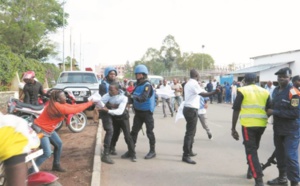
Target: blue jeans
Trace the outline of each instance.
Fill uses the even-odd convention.
[[[51,147],[51,143],[54,147],[54,154],[53,152],[54,157],[53,164],[60,164],[60,158],[62,150],[62,142],[58,134],[54,131],[51,135],[50,137],[43,137],[41,140],[41,147],[43,150],[43,155],[38,157],[35,161],[38,167],[39,166],[44,162],[44,161],[50,157],[51,157],[52,152]]]

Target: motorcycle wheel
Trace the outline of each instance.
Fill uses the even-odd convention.
[[[87,124],[87,117],[83,112],[79,112],[81,113],[74,114],[72,117],[69,125],[67,125],[70,130],[75,133],[81,132],[85,127]]]
[[[55,129],[56,132],[60,130],[64,124],[65,123],[64,119],[63,121],[59,122]]]
[[[45,184],[42,186],[62,186],[58,181],[54,181],[56,182],[53,182],[49,184]]]

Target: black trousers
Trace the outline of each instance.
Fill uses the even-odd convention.
[[[194,137],[196,133],[197,121],[198,117],[198,109],[188,107],[184,107],[183,110],[183,114],[185,118],[186,122],[186,132],[184,137],[183,152],[183,156],[190,156],[191,151],[192,153],[192,148],[194,141]]]
[[[119,137],[121,129],[122,129],[124,136],[125,141],[127,145],[129,154],[131,155],[135,155],[135,147],[134,143],[130,134],[129,117],[126,119],[122,119],[124,120],[117,119],[113,116],[112,115],[113,125],[114,130],[111,142],[111,147],[115,147]]]
[[[145,123],[147,136],[149,140],[150,146],[154,146],[155,144],[155,136],[153,131],[154,127],[154,123],[153,114],[151,111],[143,111],[135,110],[135,112],[132,129],[131,134],[134,143],[135,145],[137,141],[137,137],[139,132],[142,127],[143,123]]]
[[[113,134],[114,131],[113,126],[112,116],[105,112],[100,112],[102,123],[104,129],[106,133],[105,132],[104,143],[104,148],[106,149],[110,148],[112,138]]]
[[[253,178],[262,178],[263,176],[263,174],[260,162],[258,156],[257,151],[259,147],[260,143],[261,137],[265,130],[265,127],[246,127],[242,126],[243,142],[245,149],[246,154],[247,162],[250,168],[253,175]]]

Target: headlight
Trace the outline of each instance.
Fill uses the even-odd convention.
[[[74,96],[79,96],[80,94],[80,92],[78,91],[73,91]]]

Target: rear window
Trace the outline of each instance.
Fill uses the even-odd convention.
[[[58,80],[58,83],[98,83],[97,79],[95,75],[91,73],[62,73]]]

